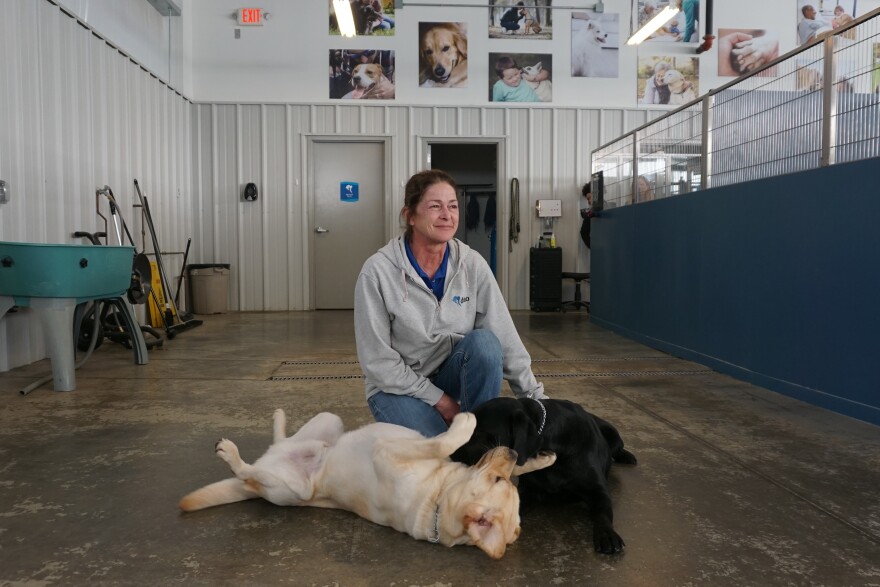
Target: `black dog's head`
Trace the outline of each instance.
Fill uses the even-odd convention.
[[[523,403],[516,399],[504,397],[493,399],[475,408],[473,412],[477,419],[477,426],[470,440],[451,455],[452,460],[470,465],[476,464],[488,450],[500,446],[507,446],[517,452],[517,465],[523,465],[528,459],[536,456],[541,448],[541,437],[533,420],[527,412]]]

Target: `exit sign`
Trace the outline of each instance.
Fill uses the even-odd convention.
[[[261,8],[241,8],[238,12],[238,24],[245,26],[263,26],[264,14]]]

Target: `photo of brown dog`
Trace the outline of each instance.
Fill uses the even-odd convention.
[[[336,49],[329,51],[329,99],[361,99],[390,100],[395,98],[395,86],[394,82],[395,60],[394,51],[382,50]]]
[[[468,78],[468,64],[467,55],[468,49],[466,24],[450,22],[420,22],[419,27],[419,87],[441,88],[466,87]]]

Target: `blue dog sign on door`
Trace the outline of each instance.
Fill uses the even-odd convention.
[[[348,182],[344,181],[340,183],[340,200],[343,202],[357,202],[359,197],[359,184],[356,182]]]

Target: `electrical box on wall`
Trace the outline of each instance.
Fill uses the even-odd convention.
[[[237,21],[240,26],[263,26],[266,15],[261,8],[240,8],[237,13]]]
[[[536,200],[536,213],[539,218],[560,217],[561,215],[561,200]]]

